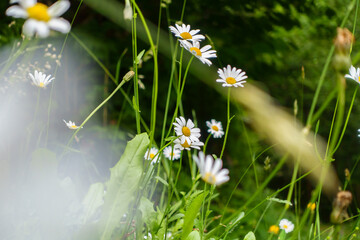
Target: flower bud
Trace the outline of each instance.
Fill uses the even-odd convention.
[[[132,8],[130,4],[130,0],[125,0],[125,7],[123,11],[124,19],[126,20],[130,20],[131,22],[133,15],[133,13]]]
[[[132,79],[135,74],[135,72],[131,70],[125,74],[123,78],[124,81],[128,81]]]

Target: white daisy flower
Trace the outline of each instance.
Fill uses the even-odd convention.
[[[280,229],[286,230],[284,231],[287,233],[288,233],[292,232],[294,228],[294,224],[290,221],[286,219],[282,219],[279,224]]]
[[[360,137],[360,129],[356,130],[358,131],[358,137]]]
[[[181,44],[182,48],[183,47],[190,52],[202,62],[202,63],[207,64],[210,66],[213,63],[207,58],[216,58],[216,51],[214,50],[210,50],[212,46],[208,45],[204,46],[205,47],[200,48],[200,44],[199,42],[195,42],[191,43],[187,41],[183,40],[179,40]]]
[[[358,83],[360,83],[360,68],[356,68],[353,66],[352,65],[349,69],[349,73],[351,74],[347,74],[346,73],[345,78],[349,78],[352,79]]]
[[[206,183],[214,185],[221,185],[221,184],[226,182],[230,179],[228,175],[230,170],[226,169],[222,169],[222,167],[223,163],[221,159],[216,159],[214,163],[214,158],[210,155],[205,156],[205,154],[201,151],[198,155],[199,156],[193,155],[193,158],[197,165],[202,178]]]
[[[69,129],[77,129],[80,127],[76,125],[75,122],[69,121],[70,122],[66,122],[65,120],[63,120],[65,124],[66,124]]]
[[[158,150],[158,149],[154,147],[152,148],[147,150],[144,156],[145,160],[149,160],[150,161],[151,159],[151,164],[155,164],[157,161],[159,157]]]
[[[174,129],[177,136],[180,136],[181,143],[184,143],[186,139],[187,142],[195,142],[199,141],[199,137],[201,136],[199,128],[195,128],[195,126],[191,119],[189,119],[186,121],[184,117],[180,117],[175,119],[177,123],[173,123],[173,124],[175,127]]]
[[[18,3],[19,5],[9,7],[6,11],[6,16],[11,16],[17,18],[23,18],[27,19],[23,26],[23,33],[28,36],[33,36],[36,34],[42,38],[48,37],[50,33],[50,29],[58,31],[62,33],[68,33],[71,27],[68,21],[59,17],[67,11],[70,6],[70,2],[67,0],[59,0],[49,7],[42,3],[37,3],[37,0],[11,0],[10,2],[11,4]]]
[[[45,76],[47,75],[41,72],[37,72],[39,71],[35,70],[34,75],[30,73],[29,74],[29,75],[31,79],[33,84],[38,87],[42,88],[46,88],[46,87],[51,81],[55,79],[53,76],[51,79],[51,75]]]
[[[208,132],[212,134],[214,137],[215,138],[221,138],[224,134],[223,128],[222,127],[222,123],[219,121],[214,120],[216,119],[211,119],[211,121],[206,121],[206,125],[209,127]]]
[[[181,24],[183,25],[181,26],[180,26],[177,24],[175,24],[176,28],[172,26],[169,26],[169,27],[171,31],[175,36],[184,40],[196,41],[200,41],[206,38],[202,35],[200,34],[196,34],[201,31],[198,29],[194,30],[190,30],[190,25]]]
[[[218,72],[220,79],[217,79],[216,82],[221,82],[223,87],[244,87],[243,84],[247,81],[242,81],[247,78],[246,73],[240,69],[236,69],[234,66],[231,70],[231,66],[229,65],[228,64],[226,69],[225,67],[222,69],[218,69]]]
[[[200,147],[204,145],[204,143],[200,141],[198,141],[194,142],[185,140],[182,144],[180,139],[175,139],[174,142],[174,148],[180,149],[181,151],[185,149],[186,150],[190,151],[192,149],[190,148],[199,149],[200,151]]]
[[[179,159],[181,155],[181,151],[177,148],[170,146],[169,146],[165,148],[163,152],[164,156],[170,160],[175,160]]]

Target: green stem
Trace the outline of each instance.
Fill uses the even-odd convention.
[[[74,133],[70,139],[67,144],[67,147],[69,147],[71,143],[75,136],[85,124],[104,104],[109,101],[116,92],[127,82],[123,79],[113,92],[100,104],[94,109],[82,123],[79,127]]]
[[[138,69],[137,54],[138,56],[137,49],[137,40],[136,23],[136,19],[137,15],[135,10],[135,6],[133,4],[133,13],[134,11],[132,22],[132,40],[133,60],[133,68],[135,73],[134,80],[134,87],[135,103],[136,107],[134,109],[135,113],[136,123],[137,134],[141,134],[140,121],[140,111],[139,100],[138,81]]]
[[[204,144],[203,149],[204,154],[206,154],[206,149],[208,142],[212,135],[211,133],[210,133],[207,138]]]
[[[219,158],[222,159],[226,144],[227,140],[228,133],[229,131],[229,127],[231,120],[234,116],[230,118],[230,94],[231,88],[228,88],[227,101],[227,122],[225,134],[224,139],[223,145],[220,156]]]
[[[139,15],[142,22],[151,47],[152,53],[153,51],[154,67],[154,77],[152,93],[151,115],[150,128],[150,147],[154,140],[155,129],[156,125],[156,109],[157,105],[158,89],[158,67],[157,52],[151,36],[151,34],[148,27],[144,17],[141,11],[135,1],[136,0],[132,0],[132,2],[136,9]]]

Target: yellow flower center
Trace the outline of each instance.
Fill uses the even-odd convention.
[[[275,225],[271,225],[273,226],[270,226],[269,231],[271,233],[278,234],[279,230],[279,227]]]
[[[358,80],[360,83],[360,77],[359,75]]]
[[[184,126],[182,129],[182,133],[187,137],[189,137],[191,133],[190,129],[188,127]]]
[[[210,184],[215,184],[216,182],[216,176],[210,172],[207,172],[203,178],[204,181]]]
[[[307,209],[308,208],[312,211],[314,211],[316,207],[316,204],[314,203],[310,203],[307,205]]]
[[[71,125],[72,130],[73,129],[76,129],[78,127],[75,125]]]
[[[36,3],[35,5],[29,8],[27,8],[27,12],[29,16],[29,18],[31,18],[35,19],[39,21],[44,21],[46,22],[50,20],[51,18],[48,13],[48,7],[44,4],[40,3]]]
[[[180,145],[185,148],[189,148],[190,146],[186,140],[185,141],[183,144]]]
[[[287,229],[288,227],[285,223],[283,226],[284,229]]]
[[[191,34],[187,32],[184,32],[180,34],[181,37],[186,40],[191,39],[192,39],[192,35]]]
[[[217,126],[213,125],[211,128],[215,131],[219,131],[219,128]]]
[[[38,86],[42,88],[44,88],[44,83],[42,81]]]
[[[155,154],[151,153],[150,152],[150,157],[152,160],[155,156]]]
[[[191,47],[190,50],[190,52],[193,52],[191,53],[195,52],[197,56],[202,56],[202,54],[199,48],[193,47]]]
[[[227,83],[230,84],[235,84],[236,82],[236,80],[232,77],[227,77],[226,80]]]

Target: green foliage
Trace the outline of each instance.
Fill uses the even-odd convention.
[[[256,240],[255,234],[254,233],[250,231],[244,238],[244,240]]]
[[[202,239],[200,237],[200,235],[198,231],[192,231],[186,238],[186,240],[198,240]]]
[[[183,226],[182,239],[186,239],[187,237],[190,233],[193,227],[195,218],[196,218],[199,213],[201,207],[207,195],[207,192],[202,192],[200,193],[195,193],[198,195],[192,199],[186,208],[186,212],[185,213]]]
[[[115,229],[118,228],[118,224],[122,217],[128,210],[130,205],[136,198],[135,194],[139,188],[139,184],[143,171],[143,158],[149,143],[148,135],[145,133],[136,136],[133,140],[129,141],[124,153],[117,164],[111,169],[111,175],[109,180],[106,184],[107,190],[104,199],[104,206],[102,214],[103,230],[101,239],[111,239]]]
[[[142,215],[142,220],[148,225],[150,229],[154,229],[155,226],[154,225],[156,222],[157,218],[157,214],[154,209],[153,203],[148,199],[144,197],[142,197],[140,201],[139,210],[141,211]]]
[[[103,204],[104,202],[103,198],[104,196],[104,187],[103,183],[96,183],[92,184],[82,203],[84,208],[83,218],[82,222],[85,223],[90,219]]]

